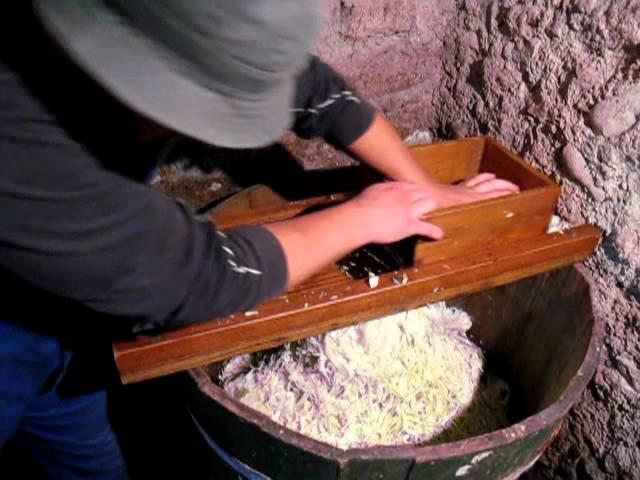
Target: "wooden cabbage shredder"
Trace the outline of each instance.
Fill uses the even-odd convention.
[[[325,269],[297,287],[256,307],[254,311],[243,312],[156,335],[146,335],[114,344],[115,360],[123,383],[132,383],[216,362],[238,354],[264,350],[292,341],[426,304],[502,285],[585,260],[593,253],[601,238],[601,230],[589,225],[582,225],[551,233],[546,233],[560,193],[559,186],[495,140],[485,136],[412,147],[415,157],[430,175],[442,182],[455,183],[481,172],[490,172],[517,184],[522,191],[515,195],[437,210],[428,214],[425,219],[441,227],[446,237],[438,241],[419,240],[398,243],[405,254],[401,259],[388,248],[371,255],[371,250],[364,249]],[[284,219],[345,199],[349,194],[327,195],[287,202],[273,195],[258,192],[240,199],[212,214],[212,218],[221,229],[242,224],[255,224]],[[390,259],[372,267],[358,268],[358,255],[379,258],[385,255]],[[374,283],[369,278],[369,270],[376,274]]]

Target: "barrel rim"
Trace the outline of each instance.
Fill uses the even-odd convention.
[[[590,301],[593,320],[589,344],[584,358],[574,376],[555,402],[541,411],[505,428],[466,439],[434,445],[420,446],[405,445],[395,446],[380,446],[343,450],[311,438],[282,426],[260,412],[256,411],[236,400],[211,381],[203,366],[188,371],[202,391],[225,408],[245,421],[252,423],[271,436],[321,457],[343,464],[355,461],[380,459],[401,460],[410,460],[421,462],[466,456],[497,449],[514,442],[528,437],[561,420],[578,401],[595,373],[600,360],[604,335],[604,321],[601,315],[593,306],[593,293],[595,283],[589,271],[581,264],[576,264],[569,268],[574,268],[586,283]]]

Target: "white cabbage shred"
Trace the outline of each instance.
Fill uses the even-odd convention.
[[[225,363],[219,377],[225,390],[244,404],[270,417],[279,424],[312,438],[343,449],[385,445],[416,444],[429,440],[449,426],[454,418],[470,405],[480,382],[484,361],[482,350],[467,338],[466,332],[471,327],[471,319],[465,312],[441,302],[334,331],[286,346],[271,354],[238,356]]]

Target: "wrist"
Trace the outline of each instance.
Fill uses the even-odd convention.
[[[375,226],[371,221],[372,216],[370,210],[364,206],[358,197],[356,197],[336,207],[342,210],[342,214],[348,221],[345,226],[346,233],[350,239],[350,249],[355,249],[372,242],[375,234],[374,230]]]
[[[443,184],[439,182],[422,170],[417,178],[410,179],[411,182],[415,183],[428,190],[434,192],[440,189]]]

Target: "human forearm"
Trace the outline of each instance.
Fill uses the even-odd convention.
[[[295,285],[324,266],[366,243],[388,243],[413,235],[421,235],[433,238],[440,238],[442,234],[441,229],[421,220],[422,215],[434,209],[435,204],[427,190],[410,182],[389,182],[371,186],[355,198],[341,205],[282,222],[266,225],[278,240],[286,258],[288,270],[288,287]]]
[[[452,185],[440,183],[426,172],[416,160],[395,129],[381,114],[377,113],[369,128],[347,148],[349,152],[362,161],[394,180],[413,182],[427,189],[430,193],[439,208],[497,197],[518,192],[518,187],[510,182],[497,178],[494,174],[484,173],[475,176],[469,179],[462,185]]]
[[[349,252],[367,243],[366,234],[357,222],[352,223],[357,217],[354,207],[350,202],[338,206],[286,221],[272,224],[266,226],[277,238],[285,254],[287,261],[288,277],[287,286],[290,287],[297,284],[326,265],[345,255]]]
[[[348,151],[360,160],[366,163],[391,179],[401,181],[408,181],[420,184],[428,188],[434,186],[438,183],[422,168],[412,155],[410,150],[406,146],[394,127],[380,113],[376,113],[374,120],[366,132],[348,147]]]

